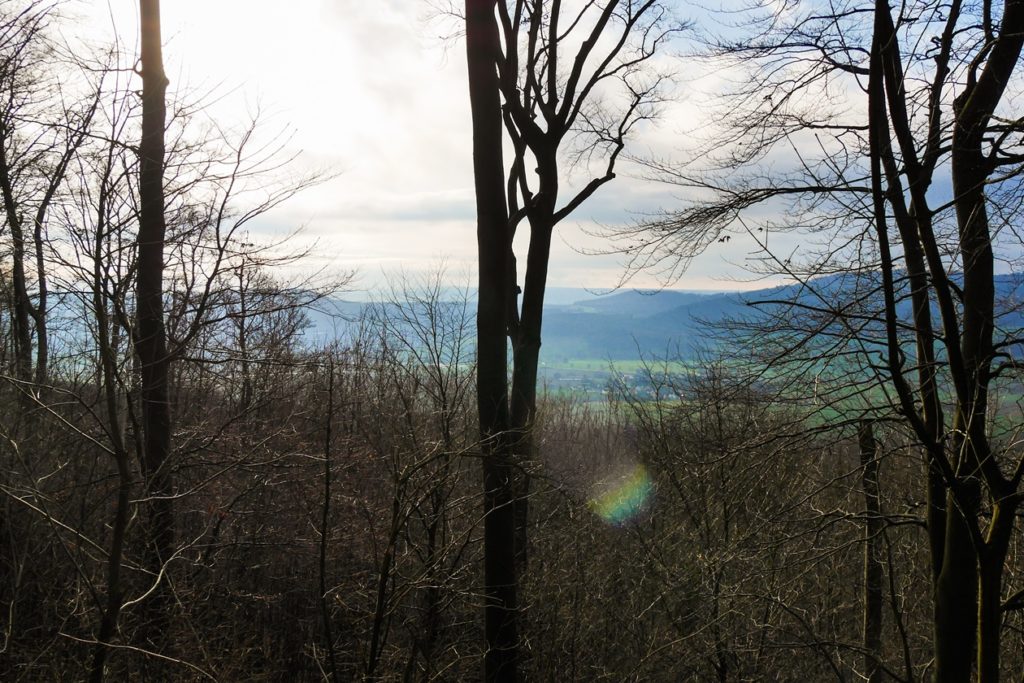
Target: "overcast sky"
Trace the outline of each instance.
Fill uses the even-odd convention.
[[[218,122],[242,121],[258,106],[264,116],[264,131],[287,129],[293,134],[290,145],[302,151],[297,168],[330,168],[338,177],[301,195],[260,220],[253,229],[256,233],[279,234],[302,225],[304,240],[316,241],[314,261],[335,269],[358,269],[362,287],[376,287],[383,272],[424,270],[444,258],[453,272],[472,272],[476,257],[470,133],[463,42],[441,38],[452,26],[429,16],[428,2],[418,0],[167,0],[162,3],[167,70],[173,87],[212,90],[224,96],[215,106]],[[577,251],[600,249],[603,244],[584,232],[598,225],[630,221],[631,212],[672,207],[672,189],[638,179],[628,167],[559,228],[552,252],[551,286],[607,288],[618,283],[624,270],[618,257],[585,255]],[[677,288],[728,289],[743,286],[730,279],[743,275],[739,267],[755,245],[737,237],[697,260]],[[678,104],[668,108],[659,125],[641,131],[632,149],[667,154],[677,138],[698,123],[687,84],[677,88]],[[98,35],[116,25],[128,49],[136,46],[137,0],[81,0],[77,8],[85,18],[80,24]],[[632,286],[653,286],[654,278],[640,276]]]

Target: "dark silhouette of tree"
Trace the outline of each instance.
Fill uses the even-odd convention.
[[[615,176],[617,163],[635,126],[655,115],[666,77],[646,64],[680,27],[659,0],[617,0],[573,6],[557,1],[517,0],[498,4],[504,50],[498,65],[506,132],[514,153],[507,177],[509,268],[506,296],[507,322],[513,357],[510,415],[516,458],[525,465],[516,482],[516,555],[520,568],[526,567],[526,535],[530,487],[529,464],[535,451],[532,425],[536,414],[537,381],[544,303],[553,230]],[[520,288],[518,260],[512,247],[519,225],[529,226],[529,239]],[[594,176],[575,189],[567,181],[566,167],[575,164]]]
[[[868,683],[877,683],[882,680],[881,654],[882,650],[883,591],[884,569],[882,555],[884,524],[880,503],[879,486],[879,451],[871,421],[863,421],[858,432],[858,440],[861,462],[865,517],[864,530],[865,537],[863,578],[864,588],[864,611],[863,628],[864,670]]]
[[[147,549],[147,565],[155,579],[155,593],[150,599],[154,621],[151,625],[151,641],[159,638],[172,602],[166,582],[160,578],[166,563],[171,560],[175,547],[173,489],[171,470],[171,419],[169,388],[170,362],[164,318],[164,257],[166,230],[164,182],[167,77],[163,68],[160,0],[140,0],[142,103],[141,139],[139,146],[139,217],[136,296],[137,320],[133,342],[140,366],[144,473],[148,500],[150,537]]]
[[[1024,14],[1013,0],[998,8],[960,3],[893,8],[886,1],[827,7],[802,2],[781,12],[753,10],[746,35],[709,40],[711,58],[725,59],[748,75],[728,102],[712,168],[659,167],[665,179],[708,192],[687,209],[616,233],[619,238],[639,238],[634,263],[659,267],[671,279],[692,256],[729,233],[746,236],[762,253],[755,270],[785,275],[804,283],[797,300],[765,302],[774,331],[790,335],[779,343],[793,354],[776,354],[775,368],[820,368],[822,356],[811,358],[806,351],[831,346],[824,358],[839,359],[890,399],[883,409],[860,403],[862,412],[897,416],[915,437],[926,460],[923,477],[934,585],[935,680],[968,681],[975,661],[981,681],[999,679],[1002,575],[1014,514],[1019,504],[1020,454],[992,433],[991,385],[1016,373],[1019,335],[995,297],[995,248],[1017,241],[1020,121],[1008,109],[1018,73]],[[817,236],[820,247],[778,254],[767,243],[788,231]],[[758,164],[786,145],[796,150],[791,170],[770,172]],[[773,208],[780,216],[753,229],[748,216],[752,208]],[[840,390],[845,397],[868,397],[849,376]],[[813,140],[821,154],[813,155],[801,144]],[[865,99],[847,97],[842,90],[865,93]],[[948,177],[945,193],[936,178]],[[817,284],[814,275],[833,277]]]
[[[507,344],[508,251],[511,244],[506,205],[502,148],[502,117],[497,63],[502,55],[494,0],[467,0],[465,17],[470,100],[472,113],[474,180],[476,201],[479,273],[477,327],[477,396],[483,464],[484,492],[484,574],[486,651],[485,678],[488,682],[518,681],[519,641],[517,626],[517,584],[514,547],[515,531],[509,427]]]
[[[664,78],[644,65],[678,27],[658,0],[587,3],[579,7],[564,7],[559,0],[519,0],[493,3],[467,3],[465,13],[473,111],[480,267],[479,354],[490,359],[479,363],[479,378],[482,438],[502,453],[501,461],[516,461],[517,469],[494,473],[493,481],[509,486],[515,523],[514,556],[518,571],[526,567],[528,507],[538,371],[544,302],[554,228],[615,176],[616,163],[634,126],[654,115]],[[567,156],[596,175],[578,189],[565,188],[564,167]],[[529,225],[529,240],[521,288],[513,244],[519,225]],[[499,631],[511,640],[515,627],[495,623],[489,651],[506,651],[510,641],[496,639]],[[503,123],[514,154],[506,176],[502,154],[503,136],[493,117]],[[511,394],[506,384],[506,341],[495,336],[500,328],[511,342],[513,360]],[[507,533],[503,498],[487,509],[499,511],[494,533]],[[486,546],[503,555],[499,565],[505,566],[506,538]],[[510,664],[496,660],[489,676]],[[600,101],[617,97],[622,103],[618,108]],[[515,584],[515,575],[503,575],[500,581]],[[511,610],[515,595],[508,594],[506,604]],[[512,650],[508,662],[516,660]]]
[[[129,165],[122,165],[124,150],[118,139],[127,118],[124,98],[120,109],[116,107],[107,133],[108,143],[93,157],[87,159],[84,153],[76,159],[75,169],[80,185],[70,194],[80,200],[77,228],[81,231],[73,241],[83,254],[81,276],[88,284],[90,317],[94,319],[95,339],[99,364],[99,388],[102,393],[104,426],[109,443],[108,451],[114,462],[117,475],[117,489],[105,575],[105,601],[99,608],[101,613],[89,678],[95,683],[103,680],[109,655],[109,647],[115,636],[126,590],[123,578],[128,530],[132,512],[131,497],[138,479],[132,464],[126,426],[123,368],[126,335],[121,323],[126,316],[124,292],[131,286],[129,277],[111,286],[111,271],[118,272],[117,259],[111,256],[118,251],[117,242],[123,238],[124,223],[135,218],[133,211],[127,217],[122,211]],[[98,186],[95,203],[91,204],[85,199],[90,195],[84,188],[94,181]]]
[[[58,73],[70,65],[61,63],[49,30],[59,9],[54,3],[34,1],[5,7],[0,18],[0,197],[3,203],[3,218],[11,237],[11,276],[16,375],[21,382],[42,385],[46,382],[50,351],[50,337],[48,329],[49,287],[47,263],[47,224],[51,208],[57,203],[71,161],[90,134],[91,123],[100,99],[101,87],[83,97],[81,104],[72,106],[51,96],[54,91],[61,92],[64,86]]]

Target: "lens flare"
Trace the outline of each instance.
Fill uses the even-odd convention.
[[[588,503],[588,507],[608,523],[617,526],[623,525],[635,517],[645,509],[653,490],[653,484],[644,466],[639,464],[613,488],[592,499]]]

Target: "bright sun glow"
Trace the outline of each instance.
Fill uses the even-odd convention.
[[[328,170],[337,177],[304,193],[253,223],[253,231],[278,236],[302,226],[304,242],[315,246],[311,266],[360,271],[359,285],[370,288],[380,285],[383,273],[402,269],[428,271],[442,258],[456,272],[473,272],[476,256],[468,103],[463,42],[440,37],[451,34],[452,24],[432,13],[427,2],[407,0],[289,0],[178,0],[162,3],[166,69],[173,89],[206,93],[219,126],[240,128],[258,111],[264,134],[286,133],[290,153],[301,152],[292,171]],[[614,187],[598,195],[561,227],[553,245],[550,285],[601,288],[615,285],[623,270],[618,257],[581,254],[577,249],[597,246],[585,230],[633,218],[632,211],[657,209],[672,200],[666,191],[622,172]],[[75,3],[82,30],[94,42],[117,31],[127,54],[137,54],[138,5],[135,0]],[[681,287],[722,289],[722,273],[732,270],[718,253],[696,260]],[[682,103],[675,122],[670,108],[665,123],[643,135],[670,137],[693,115]],[[656,280],[642,275],[633,286],[652,286]],[[637,142],[642,149],[655,138]]]

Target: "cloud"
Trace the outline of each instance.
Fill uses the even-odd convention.
[[[447,257],[457,266],[476,262],[471,141],[464,47],[435,37],[447,28],[429,17],[428,3],[405,0],[288,0],[176,0],[164,4],[165,54],[175,87],[196,86],[214,89],[223,96],[210,108],[210,117],[229,128],[258,106],[266,115],[266,136],[282,129],[292,131],[287,153],[302,150],[293,173],[326,168],[339,174],[332,180],[305,192],[252,225],[253,233],[270,235],[305,226],[301,242],[314,247],[314,264],[369,272],[399,266],[427,269],[436,258]],[[553,247],[550,281],[553,285],[607,287],[618,282],[623,269],[620,257],[583,255],[580,251],[602,246],[581,228],[620,224],[638,216],[676,205],[680,189],[641,180],[642,171],[622,161],[617,178],[601,189],[561,226]],[[697,121],[700,109],[685,98],[691,83],[679,89],[685,100],[666,107],[664,121],[638,129],[633,150],[671,149],[680,131]],[[736,271],[718,253],[696,261],[684,285],[701,287],[717,274]],[[111,9],[124,35],[133,35],[138,12],[132,0],[111,0]],[[602,168],[576,168],[562,183],[564,200]],[[106,10],[97,4],[90,31],[101,30],[106,21]],[[733,239],[730,252],[743,254],[741,240]],[[643,275],[643,287],[655,282]]]

